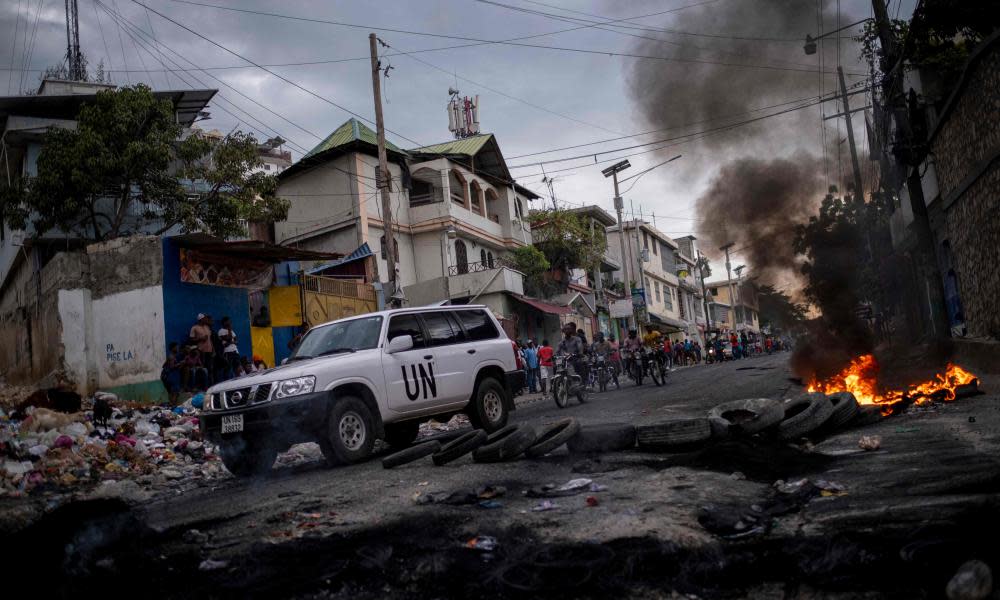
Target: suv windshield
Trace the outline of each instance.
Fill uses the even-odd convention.
[[[293,354],[289,357],[289,361],[310,359],[319,356],[375,348],[378,344],[382,321],[382,316],[373,316],[339,322],[311,329],[303,338]]]

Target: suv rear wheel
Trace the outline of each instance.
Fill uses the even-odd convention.
[[[362,400],[353,396],[342,396],[334,401],[329,412],[326,438],[320,442],[320,446],[329,464],[347,464],[361,461],[370,455],[375,441],[375,432],[371,412]]]
[[[228,440],[223,440],[220,446],[221,459],[226,468],[234,475],[238,477],[251,477],[267,473],[273,465],[277,456],[277,450],[272,446],[258,442],[249,441],[242,438],[236,438]]]
[[[485,377],[479,383],[473,395],[473,399],[467,412],[471,423],[474,427],[486,430],[491,433],[498,430],[507,424],[509,414],[505,402],[506,392],[503,386],[495,379],[491,377]]]

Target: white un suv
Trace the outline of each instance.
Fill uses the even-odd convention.
[[[329,464],[353,463],[369,456],[377,437],[396,447],[409,445],[416,438],[419,423],[432,417],[442,419],[464,411],[474,426],[492,432],[506,425],[515,395],[524,387],[525,373],[514,342],[508,339],[491,312],[484,306],[464,305],[391,310],[344,319],[313,327],[284,364],[262,372],[217,384],[209,389],[200,423],[205,437],[220,446],[223,463],[234,475],[247,476],[269,471],[278,453],[295,443],[316,441]]]

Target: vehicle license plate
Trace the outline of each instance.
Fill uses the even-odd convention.
[[[228,415],[222,416],[221,427],[221,431],[223,434],[230,433],[242,432],[244,428],[244,415],[240,414],[235,415]]]

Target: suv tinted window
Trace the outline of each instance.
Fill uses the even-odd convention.
[[[471,341],[491,339],[497,338],[499,334],[497,329],[492,320],[486,314],[483,310],[462,310],[455,313],[461,321]]]
[[[400,335],[411,335],[413,339],[414,347],[422,347],[424,344],[423,332],[419,321],[416,314],[407,314],[394,316],[390,320],[387,336],[387,342]]]
[[[456,321],[446,312],[430,312],[422,314],[423,320],[428,333],[428,346],[439,346],[460,343],[465,341],[465,335]]]

